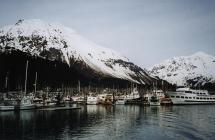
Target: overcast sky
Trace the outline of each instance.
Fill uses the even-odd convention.
[[[147,68],[166,59],[170,58],[174,56],[189,55],[198,51],[203,51],[210,54],[215,55],[215,0],[0,0],[0,26],[11,24],[15,24],[18,19],[41,19],[48,22],[58,22],[72,28],[85,37],[103,46],[114,49],[130,59],[133,62],[144,68]]]

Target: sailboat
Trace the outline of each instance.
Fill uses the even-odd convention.
[[[10,101],[11,100],[6,100],[6,98],[7,97],[3,96],[3,100],[0,104],[0,111],[13,111],[14,109],[14,105],[12,104],[12,100]],[[7,73],[5,81],[5,85],[6,93],[4,94],[7,94],[8,84],[8,73]]]
[[[160,102],[160,96],[159,98],[158,93],[159,93],[161,92],[158,92],[157,88],[157,82],[156,80],[156,85],[155,90],[152,91],[154,92],[150,98],[149,102],[150,106],[160,106],[161,105]],[[153,84],[153,89],[154,87],[154,82]]]
[[[25,89],[24,94],[21,98],[21,100],[17,108],[18,110],[22,110],[35,109],[36,107],[36,106],[33,102],[33,97],[31,96],[27,96],[27,80],[28,76],[27,78],[28,74],[28,61],[26,62],[26,66],[25,81]]]

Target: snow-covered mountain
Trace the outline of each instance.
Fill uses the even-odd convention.
[[[44,59],[61,61],[71,66],[75,63],[80,62],[83,66],[92,70],[99,74],[104,76],[108,76],[116,78],[124,79],[138,83],[145,84],[150,82],[152,78],[142,69],[131,62],[125,57],[114,51],[110,49],[102,47],[88,40],[80,35],[75,31],[71,29],[60,24],[54,23],[47,23],[40,20],[35,19],[33,20],[20,20],[14,25],[6,26],[0,29],[0,48],[1,52],[5,52],[9,51],[18,50],[29,54],[33,56],[38,56],[44,58]]]
[[[209,55],[203,52],[198,52],[194,54],[193,55],[187,56],[176,57],[165,61],[160,64],[154,65],[149,71],[151,75],[157,76],[162,79],[166,80],[171,83],[176,84],[179,86],[182,85],[199,86],[203,86],[206,84],[211,83],[215,84],[215,57],[211,55]]]

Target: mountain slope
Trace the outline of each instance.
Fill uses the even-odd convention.
[[[209,83],[215,83],[215,57],[207,54],[203,52],[198,52],[190,56],[185,56],[177,57],[167,60],[160,64],[155,65],[149,70],[151,74],[157,76],[162,79],[166,80],[171,83],[179,85],[188,85],[186,84],[193,86],[203,86]]]
[[[0,48],[1,52],[5,52],[17,50],[27,53],[33,56],[38,56],[48,60],[57,61],[55,60],[65,63],[71,67],[76,63],[78,63],[86,69],[89,69],[100,75],[105,76],[123,79],[143,84],[149,84],[152,79],[144,70],[130,62],[127,58],[122,56],[118,53],[110,49],[102,47],[86,39],[73,30],[69,28],[59,24],[47,23],[40,20],[20,20],[14,25],[6,26],[0,29]]]

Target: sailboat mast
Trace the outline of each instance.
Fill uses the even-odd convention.
[[[80,80],[78,80],[78,91],[80,95]]]
[[[34,88],[36,94],[37,86],[37,73],[36,71],[35,78],[35,90]]]
[[[7,71],[5,82],[5,88],[7,92],[8,90],[8,73]]]
[[[28,59],[26,63],[26,67],[25,80],[25,88],[24,95],[26,95],[27,91],[27,81],[28,69]]]

